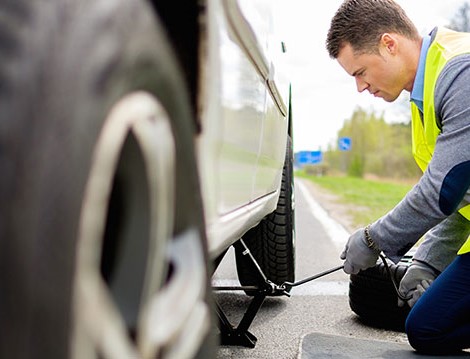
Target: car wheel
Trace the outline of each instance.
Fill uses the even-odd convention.
[[[0,318],[0,357],[5,358],[134,358],[203,358],[213,356],[215,351],[203,221],[193,144],[193,124],[185,88],[167,42],[147,3],[139,1],[67,1],[33,2],[19,0],[0,4],[0,9],[11,26],[0,26],[0,107],[2,122],[0,126],[0,268]]]
[[[388,272],[383,262],[379,259],[376,265],[355,275],[350,275],[349,292],[349,302],[351,310],[358,315],[361,321],[368,325],[380,328],[389,329],[399,331],[404,331],[404,327],[405,321],[410,309],[407,305],[400,307],[398,305],[398,297]],[[397,286],[408,269],[409,263],[406,259],[396,264],[387,259],[387,261],[390,271]]]
[[[264,273],[269,280],[277,284],[281,284],[287,281],[293,282],[295,278],[295,212],[292,140],[288,137],[286,155],[282,176],[281,191],[276,210],[267,216],[255,227],[246,233],[243,237],[245,243],[248,247]],[[263,286],[263,280],[256,268],[248,257],[243,255],[241,249],[237,247],[235,252],[238,277],[242,286]],[[245,291],[250,295],[255,294],[249,291]]]

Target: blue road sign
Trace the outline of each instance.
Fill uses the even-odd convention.
[[[340,151],[350,151],[352,146],[352,141],[350,137],[340,137],[338,143],[338,147]]]
[[[320,151],[302,151],[297,153],[297,163],[301,165],[316,164],[318,164],[322,162],[322,152]]]

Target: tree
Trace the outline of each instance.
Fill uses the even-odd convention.
[[[448,27],[456,31],[466,32],[470,32],[470,5],[467,1],[461,5],[461,6],[457,11],[451,21]]]
[[[411,126],[407,124],[389,124],[385,122],[383,115],[377,115],[373,112],[369,113],[358,107],[350,119],[345,121],[342,128],[338,133],[338,137],[348,137],[352,139],[352,147],[350,151],[344,152],[330,149],[325,157],[330,167],[357,177],[361,177],[365,174],[373,174],[381,177],[412,178],[418,177],[420,173],[411,153]]]

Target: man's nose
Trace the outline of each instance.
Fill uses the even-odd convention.
[[[357,77],[356,78],[355,77],[356,81],[357,90],[360,94],[361,93],[367,89],[368,89],[369,85],[368,83]]]

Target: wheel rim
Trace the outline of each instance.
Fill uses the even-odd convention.
[[[206,281],[204,258],[198,231],[190,229],[175,237],[173,231],[175,169],[176,161],[174,138],[166,111],[151,94],[139,92],[126,96],[113,107],[106,120],[96,146],[82,208],[77,249],[77,262],[74,292],[74,332],[72,338],[73,356],[77,358],[90,357],[120,358],[141,357],[192,357],[209,329],[209,311],[204,300]]]

